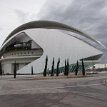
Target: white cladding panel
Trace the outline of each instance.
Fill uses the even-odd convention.
[[[34,61],[28,65],[18,71],[19,72],[29,72],[31,68],[31,65],[34,65],[34,71],[37,72],[43,72],[45,66],[45,62],[46,54],[48,57],[48,68],[51,69],[53,57],[55,58],[55,69],[56,67],[57,62],[59,57],[61,61],[60,62],[60,66],[64,66],[65,61],[68,57],[70,65],[71,64],[74,63],[78,60],[82,58],[84,58],[100,54],[102,54],[102,52],[85,43],[80,40],[77,39],[73,37],[63,33],[58,30],[52,29],[27,29],[29,30],[25,30],[25,31],[30,38],[36,42],[39,46],[43,48],[44,52],[42,56],[38,59]]]
[[[5,74],[8,73],[12,73],[12,64],[11,63],[9,64],[2,64],[2,69]]]

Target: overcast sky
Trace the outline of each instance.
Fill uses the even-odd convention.
[[[37,15],[40,10],[44,5],[44,2],[45,4],[46,0],[0,0],[0,45],[2,44],[4,39],[6,38],[9,33],[17,27],[24,23],[34,20],[35,20],[39,19],[37,17]]]
[[[98,40],[100,41],[107,47],[107,5],[107,0],[0,0],[0,35],[1,33],[0,40],[0,45],[1,45],[3,41],[10,32],[20,25],[26,22],[32,21],[33,20],[37,20],[41,19],[46,20],[53,20],[61,22],[77,28],[80,29],[88,34],[92,35],[93,36]],[[102,59],[103,62],[107,62],[107,51],[105,51],[104,54],[105,54],[103,58]]]

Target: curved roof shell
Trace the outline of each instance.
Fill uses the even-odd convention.
[[[102,44],[98,43],[100,42],[96,40],[92,37],[83,32],[82,31],[70,26],[57,22],[53,21],[45,21],[47,20],[43,21],[44,20],[40,21],[34,21],[26,23],[18,27],[10,33],[6,39],[5,39],[4,43],[11,37],[17,33],[24,30],[28,29],[37,28],[42,28],[53,29],[57,29],[69,31],[79,34],[82,36],[83,36],[95,42],[100,45]]]

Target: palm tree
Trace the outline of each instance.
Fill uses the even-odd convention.
[[[44,73],[43,71],[43,76],[46,77],[47,68],[48,60],[48,56],[46,56],[45,64]]]
[[[66,59],[65,60],[65,68],[64,75],[66,75],[67,68]]]
[[[59,76],[59,68],[60,58],[59,58],[57,63],[57,67],[56,76]]]
[[[0,64],[0,75],[2,75],[2,70],[1,61]]]
[[[33,72],[33,66],[31,66],[31,75],[35,74]]]
[[[78,63],[78,59],[77,61],[76,68],[75,75],[79,74],[78,73],[78,69],[79,67]]]
[[[16,61],[14,64],[14,78],[16,78]]]
[[[66,73],[67,77],[69,73],[69,59],[67,59],[67,64]]]
[[[53,57],[52,66],[51,76],[54,76],[54,59]]]
[[[66,58],[65,60],[65,70],[64,75],[67,75],[68,77],[69,67],[69,62],[68,58],[66,62]]]
[[[82,73],[84,77],[85,75],[85,71],[84,62],[82,58]]]

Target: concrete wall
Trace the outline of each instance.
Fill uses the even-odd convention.
[[[14,70],[11,69],[13,69],[12,64],[6,63],[8,64],[2,64],[2,70],[5,74],[10,73]]]
[[[14,64],[12,63],[6,63],[8,64],[4,63],[6,64],[2,64],[2,69],[4,74],[13,74],[14,72]],[[16,64],[17,68],[16,66],[17,70],[17,71],[22,68],[27,64],[25,63],[18,63]],[[19,73],[18,71],[17,73]]]

